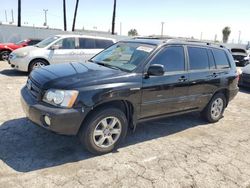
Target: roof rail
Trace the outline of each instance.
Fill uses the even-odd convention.
[[[192,39],[178,38],[173,38],[175,39],[170,39],[165,41],[166,43],[181,42],[194,43],[206,45],[211,46],[216,46],[221,48],[225,48],[225,46],[219,43],[217,43],[209,41],[204,41]]]

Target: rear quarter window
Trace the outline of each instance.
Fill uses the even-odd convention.
[[[215,61],[217,68],[217,69],[221,69],[230,68],[230,66],[226,53],[225,54],[224,50],[218,49],[213,49],[213,53]]]

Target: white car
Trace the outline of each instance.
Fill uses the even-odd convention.
[[[22,71],[29,72],[36,68],[52,64],[71,62],[83,62],[89,59],[104,49],[110,46],[117,41],[113,40],[115,39],[88,36],[78,35],[57,35],[46,39],[34,46],[30,46],[18,49],[12,52],[9,57],[9,64],[15,69]]]

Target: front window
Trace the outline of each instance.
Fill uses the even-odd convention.
[[[143,44],[139,43],[129,42],[120,42],[108,48],[90,60],[90,61],[112,68],[116,68],[125,71],[131,72],[137,68],[139,64],[141,64],[150,54],[154,49],[156,47],[153,45]]]
[[[21,41],[14,43],[17,45],[19,45],[27,41],[28,40],[21,40]]]
[[[54,37],[50,37],[46,39],[43,40],[34,46],[41,48],[47,47],[48,45],[60,38],[61,37],[55,36]]]

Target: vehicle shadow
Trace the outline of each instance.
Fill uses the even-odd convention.
[[[27,74],[29,73],[25,72],[18,71],[14,69],[6,69],[1,71],[0,70],[0,74],[7,76],[13,77],[17,76],[16,77],[24,76],[26,77],[29,75]]]
[[[94,157],[95,156],[86,151],[81,145],[77,138],[73,136],[64,136],[53,133],[37,126],[25,118],[21,118],[8,121],[0,125],[0,159],[11,168],[19,172],[28,172],[60,165],[79,161]],[[193,127],[206,124],[206,122],[202,121],[197,114],[191,114],[178,117],[167,118],[139,124],[135,133],[129,132],[127,137],[121,147],[125,147],[153,139],[167,136]],[[119,153],[119,148],[118,151],[114,151]]]

